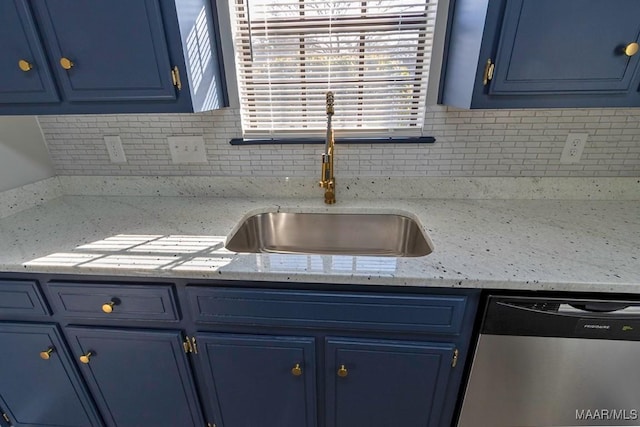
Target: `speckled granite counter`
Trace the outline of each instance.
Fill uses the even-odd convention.
[[[389,200],[342,200],[335,206],[325,207],[319,197],[310,199],[63,196],[0,220],[0,272],[36,272],[122,276],[142,276],[307,282],[320,283],[584,291],[640,293],[640,201],[500,200],[450,200],[428,199]],[[419,258],[403,258],[230,253],[223,248],[226,236],[245,215],[262,211],[369,212],[373,210],[404,212],[419,220],[432,239],[436,249],[431,255]]]

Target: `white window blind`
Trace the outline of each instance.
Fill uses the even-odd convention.
[[[325,95],[328,90],[335,92],[335,113],[332,123],[342,136],[421,136],[425,112],[427,83],[436,12],[436,0],[229,0],[233,3],[232,20],[243,129],[245,138],[323,135],[326,124]]]

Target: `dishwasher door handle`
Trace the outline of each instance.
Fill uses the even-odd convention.
[[[608,302],[586,302],[584,303],[577,303],[561,304],[557,312],[561,314],[569,314],[590,315],[598,317],[607,317],[615,315],[617,316],[622,315],[640,315],[640,306],[636,306],[622,303]]]
[[[562,301],[554,304],[556,309],[542,308],[532,306],[531,302],[509,301],[496,301],[497,304],[517,310],[529,312],[533,316],[538,314],[543,315],[556,315],[572,317],[608,318],[617,316],[624,318],[635,317],[640,319],[640,305],[630,304],[626,302],[604,301]]]

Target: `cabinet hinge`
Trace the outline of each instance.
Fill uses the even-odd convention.
[[[182,86],[180,76],[179,70],[177,66],[174,66],[171,72],[173,84],[178,90],[181,90]]]
[[[486,85],[485,86],[493,79],[495,67],[495,62],[494,64],[490,58],[486,61],[483,78],[483,85]]]
[[[186,336],[183,342],[183,348],[186,354],[191,353],[196,354],[198,353],[197,348],[196,338],[192,337]]]
[[[10,420],[7,414],[3,413],[2,412],[2,416],[5,421],[10,424],[11,424]]]
[[[193,353],[193,350],[190,338],[189,336],[186,336],[183,342],[183,348],[185,353]]]
[[[451,365],[454,369],[456,366],[458,361],[459,355],[459,350],[457,349],[455,349],[453,353],[452,361]]]

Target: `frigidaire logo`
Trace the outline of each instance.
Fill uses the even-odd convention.
[[[638,420],[638,409],[633,409],[629,410],[623,409],[581,409],[576,411],[576,420],[595,420],[618,421],[627,421]]]

